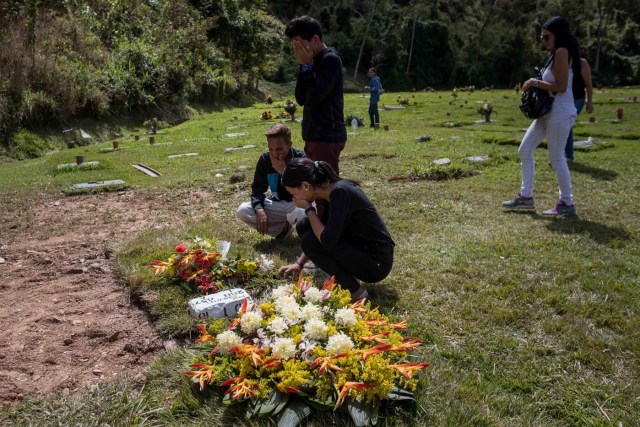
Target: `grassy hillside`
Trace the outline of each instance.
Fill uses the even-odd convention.
[[[415,412],[387,409],[385,425],[494,425],[499,426],[634,425],[640,417],[640,323],[639,318],[640,240],[640,104],[632,100],[640,88],[596,90],[593,124],[585,112],[579,117],[574,132],[578,141],[591,137],[604,143],[588,149],[578,149],[571,168],[578,218],[547,218],[539,214],[557,202],[557,184],[543,145],[536,151],[536,213],[506,213],[499,204],[518,192],[520,177],[517,147],[529,122],[518,110],[519,97],[512,91],[385,93],[381,103],[397,107],[397,97],[409,101],[403,110],[381,110],[381,121],[389,130],[361,127],[351,132],[341,159],[342,176],[363,180],[363,187],[384,218],[397,245],[395,265],[389,278],[371,287],[371,297],[388,315],[410,315],[410,333],[425,340],[416,357],[432,364],[423,374]],[[263,110],[281,111],[281,99],[271,105],[262,104],[198,115],[176,127],[159,130],[152,147],[142,129],[124,128],[118,151],[109,143],[61,150],[40,158],[0,165],[0,192],[3,204],[26,200],[41,192],[58,193],[79,182],[122,179],[137,192],[150,192],[162,197],[177,191],[207,189],[217,193],[218,209],[199,221],[189,220],[197,206],[185,207],[185,222],[149,231],[132,241],[116,242],[121,275],[136,293],[153,293],[159,329],[164,335],[184,337],[194,324],[184,314],[184,302],[190,295],[159,287],[145,265],[151,259],[168,254],[181,239],[203,234],[232,241],[233,247],[250,257],[265,252],[281,263],[290,262],[299,248],[297,239],[276,243],[245,228],[234,216],[239,203],[247,199],[256,160],[265,147],[263,132],[273,121],[259,120]],[[50,396],[2,410],[0,423],[97,425],[112,418],[124,425],[227,425],[238,415],[219,405],[219,394],[206,398],[193,393],[184,375],[184,353],[176,352],[158,357],[140,393],[131,382],[111,383],[79,397]],[[367,118],[368,100],[357,93],[345,97],[345,113]],[[58,164],[73,162],[76,155],[101,163],[96,169],[58,171]],[[491,123],[484,123],[475,108],[485,99],[495,107]],[[140,162],[162,173],[154,179],[129,166]],[[295,146],[302,147],[299,122],[285,122],[293,128]],[[341,426],[347,418],[315,417],[314,426],[336,421]],[[237,185],[227,181],[234,172],[245,173],[246,179]],[[449,166],[433,166],[434,159],[450,158]],[[487,162],[471,162],[468,156],[490,156]],[[199,153],[195,156],[169,159],[170,154]],[[615,121],[617,108],[624,108],[624,118]]]

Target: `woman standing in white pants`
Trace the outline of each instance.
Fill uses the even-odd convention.
[[[531,78],[522,85],[524,91],[533,86],[551,92],[555,97],[551,111],[547,114],[533,121],[529,127],[521,143],[518,151],[521,161],[522,184],[520,191],[514,199],[503,202],[502,206],[508,209],[534,209],[533,189],[535,165],[534,152],[538,145],[546,138],[548,147],[549,160],[556,174],[559,186],[559,200],[554,208],[542,212],[546,215],[576,215],[576,210],[573,201],[571,178],[564,152],[567,138],[577,115],[571,88],[574,75],[580,72],[580,58],[578,42],[571,34],[567,20],[561,17],[552,17],[543,24],[540,37],[550,55],[549,66],[543,71],[542,80]]]

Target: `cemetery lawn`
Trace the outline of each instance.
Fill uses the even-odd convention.
[[[367,125],[351,131],[341,158],[341,176],[358,179],[385,220],[397,245],[394,268],[387,279],[368,288],[371,298],[387,314],[399,320],[409,316],[410,334],[424,340],[414,356],[432,365],[423,372],[415,406],[384,406],[382,425],[399,426],[567,426],[632,426],[640,419],[640,105],[632,102],[640,88],[594,90],[595,123],[583,111],[574,128],[575,139],[602,142],[594,146],[576,149],[576,161],[570,166],[578,217],[548,218],[540,214],[557,202],[557,185],[544,144],[536,151],[535,212],[504,212],[500,203],[513,197],[519,188],[520,170],[517,147],[529,122],[518,110],[519,96],[512,91],[384,93],[380,106],[382,127],[376,131],[368,127],[368,99],[356,94],[345,95],[345,115],[363,116]],[[59,151],[43,157],[0,165],[0,256],[6,259],[0,270],[12,271],[13,286],[0,285],[0,296],[47,297],[48,288],[29,281],[32,275],[59,269],[73,247],[82,247],[76,228],[82,229],[97,249],[110,253],[99,282],[132,299],[133,309],[150,313],[142,320],[165,345],[150,346],[146,353],[155,357],[132,363],[120,376],[96,375],[91,387],[66,390],[54,387],[43,395],[36,387],[38,369],[28,348],[3,347],[23,353],[21,364],[10,367],[5,356],[0,359],[0,378],[12,378],[18,371],[23,385],[35,384],[33,390],[0,407],[0,425],[273,425],[273,420],[244,420],[242,412],[220,405],[221,392],[196,393],[184,374],[189,346],[195,336],[194,322],[186,314],[185,302],[194,295],[163,286],[147,267],[149,260],[167,258],[177,243],[199,236],[232,241],[232,251],[251,259],[264,252],[279,265],[293,261],[300,248],[298,238],[275,242],[248,229],[236,219],[236,207],[248,198],[256,160],[266,147],[263,131],[276,121],[260,121],[261,111],[281,112],[283,100],[270,105],[262,104],[199,115],[177,126],[160,130],[152,147],[141,129],[131,129],[119,138],[119,150],[111,150],[111,142]],[[55,235],[59,255],[34,266],[26,260],[20,270],[12,248],[31,236],[46,243]],[[127,183],[110,193],[73,195],[72,184],[120,179]],[[314,414],[310,425],[350,425],[346,415]],[[59,171],[57,165],[73,162],[76,155],[101,163],[100,167]],[[7,328],[37,324],[36,320],[18,313],[1,317]],[[56,324],[40,329],[41,341],[61,342],[66,336]],[[485,99],[493,105],[492,123],[482,123],[476,106]],[[266,276],[249,285],[257,295],[282,279]],[[50,355],[70,376],[83,368],[64,365],[64,348]],[[130,166],[143,163],[162,174],[153,178]],[[292,128],[295,146],[301,148],[300,123],[285,122]],[[385,110],[382,105],[397,106],[398,96],[409,101],[403,110]],[[89,349],[98,354],[107,343],[96,340]],[[64,205],[74,220],[66,220],[57,208]],[[244,181],[229,183],[233,173],[244,174]],[[486,162],[467,161],[470,156],[489,156]],[[448,165],[434,166],[432,161],[448,157]],[[616,109],[625,108],[622,120],[616,120]],[[89,289],[98,276],[83,281]],[[199,155],[167,158],[185,152]]]

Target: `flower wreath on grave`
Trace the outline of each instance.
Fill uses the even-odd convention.
[[[332,276],[320,290],[300,274],[299,282],[274,288],[270,299],[256,306],[245,299],[234,319],[213,319],[198,325],[201,335],[197,341],[196,354],[185,374],[203,390],[210,385],[225,388],[223,404],[243,404],[247,418],[257,415],[279,416],[279,426],[296,426],[310,414],[312,409],[348,412],[357,426],[376,424],[381,401],[411,401],[418,382],[413,374],[427,367],[428,363],[407,362],[408,353],[421,344],[421,339],[402,336],[401,331],[407,331],[407,320],[393,322],[363,299],[352,304],[350,292],[339,287]]]
[[[244,283],[257,274],[260,267],[260,261],[251,261],[243,258],[238,254],[235,258],[230,260],[225,257],[228,250],[228,242],[217,243],[197,237],[188,245],[180,244],[175,247],[175,254],[166,261],[152,260],[149,268],[155,270],[156,274],[164,276],[167,281],[185,286],[190,290],[199,289],[206,295],[218,292],[229,282]]]
[[[491,114],[493,111],[493,107],[489,102],[485,101],[484,101],[478,105],[477,110],[478,113],[484,115]]]

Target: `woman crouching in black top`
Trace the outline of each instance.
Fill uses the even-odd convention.
[[[289,161],[282,175],[282,183],[291,194],[296,205],[304,209],[307,217],[297,223],[296,228],[301,240],[303,253],[295,262],[280,269],[281,274],[299,273],[309,259],[319,268],[330,275],[335,276],[336,281],[351,292],[353,301],[368,297],[366,289],[361,285],[360,281],[371,283],[380,281],[388,275],[392,267],[395,244],[375,207],[358,186],[358,182],[340,178],[326,162],[316,161],[306,158],[296,158]],[[311,203],[316,200],[324,200],[328,202],[328,206],[320,218]]]

